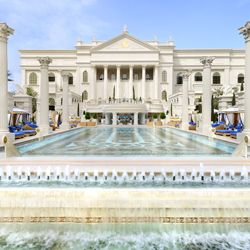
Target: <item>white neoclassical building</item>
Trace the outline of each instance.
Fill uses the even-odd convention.
[[[41,79],[40,63],[37,58],[48,57],[52,59],[48,69],[49,93],[49,106],[58,111],[62,111],[63,95],[63,72],[68,72],[68,93],[69,115],[76,115],[84,111],[97,114],[106,118],[106,124],[117,124],[120,118],[126,114],[131,116],[134,124],[144,124],[146,115],[153,113],[171,112],[173,116],[182,116],[182,103],[188,106],[189,113],[193,112],[201,99],[203,88],[203,73],[204,66],[201,62],[201,57],[213,58],[211,65],[211,84],[212,90],[220,89],[228,96],[244,82],[245,66],[245,50],[241,49],[176,49],[173,40],[163,43],[156,41],[142,41],[130,35],[125,28],[123,33],[112,39],[104,42],[95,40],[90,43],[78,41],[74,50],[20,50],[21,58],[21,82],[26,87],[31,87],[38,92]],[[183,102],[183,73],[189,71],[187,79],[186,77],[188,101]],[[225,99],[225,108],[230,104],[231,98]]]

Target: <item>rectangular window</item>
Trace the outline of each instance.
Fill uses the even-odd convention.
[[[49,82],[55,82],[55,76],[49,76]]]
[[[73,85],[73,77],[71,75],[68,79],[68,84]]]
[[[195,77],[195,82],[202,82],[202,76],[198,75],[196,76]]]
[[[179,85],[183,84],[183,80],[182,76],[177,76],[177,84],[181,84]]]
[[[213,76],[213,84],[220,84],[220,76]]]

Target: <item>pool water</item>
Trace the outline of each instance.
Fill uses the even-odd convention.
[[[193,134],[168,128],[142,128],[120,127],[116,128],[100,127],[95,128],[83,128],[60,134],[49,137],[41,141],[29,142],[16,146],[22,156],[145,156],[159,156],[164,157],[187,156],[230,156],[235,149],[235,145],[230,143],[225,142],[214,139],[209,139],[203,136]]]
[[[92,249],[105,250],[162,250],[233,250],[231,249],[243,250],[250,249],[250,229],[249,225],[235,224],[228,225],[222,224],[218,225],[206,224],[193,225],[191,224],[187,225],[151,224],[94,224],[90,225],[76,224],[42,224],[0,224],[0,249],[16,250],[39,249],[64,250],[69,249],[80,250],[94,250]]]

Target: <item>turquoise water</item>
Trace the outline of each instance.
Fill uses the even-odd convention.
[[[250,226],[238,224],[224,225],[226,224],[215,225],[209,224],[205,225],[200,224],[194,225],[190,224],[186,225],[176,224],[177,225],[163,224],[94,224],[90,225],[72,224],[41,224],[0,224],[0,248],[8,250],[24,250],[29,249],[66,250],[70,249],[79,250],[129,250],[203,250],[245,250],[250,249]]]
[[[52,136],[41,141],[37,141],[23,144],[17,147],[22,156],[107,156],[160,156],[164,157],[187,156],[230,156],[235,149],[235,145],[217,140],[213,139],[208,139],[205,137],[189,133],[167,128],[131,128],[126,127],[116,128],[99,127],[97,128],[84,128],[68,132],[63,134]]]

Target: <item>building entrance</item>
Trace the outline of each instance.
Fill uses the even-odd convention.
[[[128,125],[132,125],[134,121],[134,114],[132,113],[118,113],[117,116],[117,120],[118,124]]]

